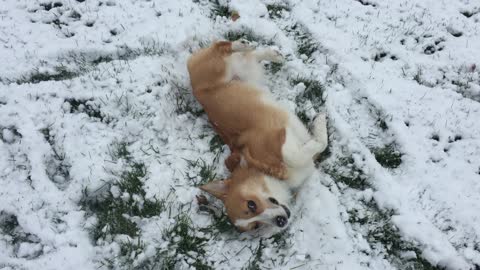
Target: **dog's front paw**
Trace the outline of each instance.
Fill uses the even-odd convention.
[[[237,52],[250,51],[255,49],[255,44],[245,39],[240,39],[233,42],[232,43],[232,51]]]
[[[278,63],[283,63],[285,61],[285,57],[283,55],[279,50],[273,49],[269,49],[268,54],[269,52],[269,59],[271,62]]]

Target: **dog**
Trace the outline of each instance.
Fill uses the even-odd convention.
[[[291,212],[288,206],[291,200],[291,190],[299,187],[314,171],[314,158],[327,147],[328,140],[325,114],[319,114],[313,122],[312,135],[294,113],[282,108],[265,88],[261,84],[263,77],[263,67],[260,61],[283,62],[283,56],[277,51],[271,48],[255,49],[249,41],[243,39],[232,42],[226,41],[214,42],[211,46],[194,52],[188,59],[187,66],[194,95],[204,109],[214,129],[229,147],[231,152],[225,163],[232,175],[224,181],[216,180],[199,187],[224,202],[227,215],[232,223],[241,231],[248,231],[256,229],[263,225],[272,225],[279,228],[285,228],[291,216]]]

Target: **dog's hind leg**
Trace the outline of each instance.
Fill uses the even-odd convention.
[[[286,136],[285,141],[282,147],[282,154],[284,161],[291,167],[302,167],[306,166],[313,161],[313,157],[318,153],[322,151],[326,147],[320,143],[313,139],[303,142],[301,138],[299,138],[295,132],[289,128],[286,131]]]
[[[324,151],[328,144],[327,122],[327,121],[325,113],[319,113],[313,122],[312,129],[313,136],[316,141],[323,146],[318,153],[320,153]]]
[[[264,48],[253,50],[250,54],[255,57],[256,61],[259,62],[263,60],[264,60],[276,63],[281,63],[285,60],[283,55],[277,50],[267,47],[269,48]]]

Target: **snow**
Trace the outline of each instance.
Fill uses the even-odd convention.
[[[176,268],[187,269],[198,260],[216,269],[238,269],[252,264],[278,269],[405,269],[421,259],[434,266],[450,269],[477,269],[480,265],[480,90],[480,7],[476,1],[393,0],[383,1],[362,0],[217,1],[241,16],[235,21],[212,12],[216,1],[182,1],[160,0],[142,1],[0,0],[0,177],[0,269],[86,269],[139,267],[147,263],[158,267],[174,258]],[[305,81],[292,86],[293,78],[317,79],[324,87],[322,110],[328,114],[331,154],[299,191],[294,209],[294,219],[280,240],[254,234],[238,234],[233,228],[220,232],[212,216],[199,209],[195,196],[201,194],[197,186],[203,178],[201,168],[191,162],[210,164],[214,179],[229,177],[223,161],[228,155],[227,147],[211,150],[215,134],[191,95],[185,63],[191,52],[231,31],[240,31],[251,30],[261,46],[272,44],[286,56],[286,62],[276,74],[266,70],[270,91],[290,110],[303,109],[311,119],[317,112],[311,101],[296,105],[295,97],[306,90]],[[115,201],[131,202],[145,210],[148,202],[164,200],[163,211],[152,216],[124,213],[120,216],[136,224],[139,234],[116,234],[94,239],[92,232],[102,219],[83,206],[87,197],[109,193]],[[134,162],[144,164],[146,172],[140,180],[144,194],[126,192],[118,183]],[[373,150],[392,143],[401,154],[401,164],[396,168],[388,168],[380,163]],[[198,248],[179,252],[178,244],[184,241],[177,226],[184,214],[191,220],[188,235],[200,243]],[[359,169],[366,183],[359,187],[337,179],[336,173]],[[311,55],[298,53],[302,39],[298,31],[308,32],[316,49]],[[270,17],[267,5],[287,5],[279,17]],[[386,227],[399,234],[396,240],[376,235]],[[119,143],[125,143],[130,158],[114,156]],[[394,251],[388,241],[401,241],[403,248]],[[347,165],[341,160],[351,157]]]

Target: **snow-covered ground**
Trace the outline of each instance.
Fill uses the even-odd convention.
[[[265,269],[480,269],[480,5],[479,1],[403,0],[270,0],[124,1],[103,0],[0,0],[0,268],[10,269]],[[277,46],[287,59],[283,65],[265,64],[269,88],[278,99],[308,123],[319,110],[328,112],[330,146],[314,174],[300,191],[295,206],[295,220],[284,233],[262,236],[237,233],[220,211],[209,211],[197,204],[198,184],[229,176],[223,162],[228,153],[210,127],[205,115],[192,96],[185,64],[190,52],[215,40],[243,37],[257,42],[261,46]],[[241,18],[232,21],[232,12],[237,12]]]

